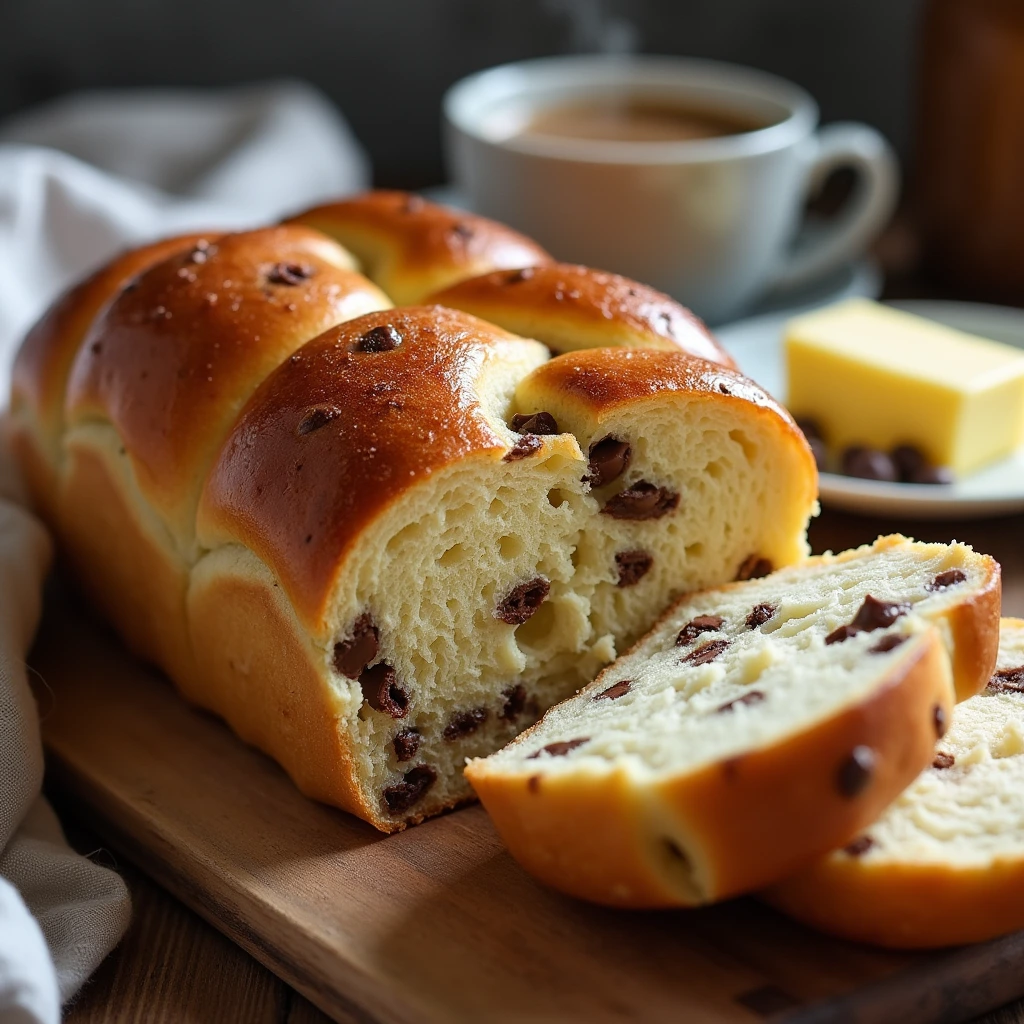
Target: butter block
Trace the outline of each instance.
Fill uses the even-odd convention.
[[[816,420],[829,447],[836,452],[856,443],[888,451],[900,444],[915,444],[932,464],[950,467],[957,474],[967,474],[1012,453],[1024,440],[1024,350],[962,332],[914,315],[862,299],[853,299],[792,319],[784,329],[788,385],[787,406],[796,417]]]

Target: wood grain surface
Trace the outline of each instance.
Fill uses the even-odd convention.
[[[1024,992],[1024,935],[938,955],[890,954],[822,938],[748,899],[689,913],[623,913],[577,903],[536,886],[505,853],[481,809],[474,806],[389,838],[344,814],[302,799],[274,763],[241,744],[216,719],[185,706],[165,681],[130,658],[111,635],[56,594],[32,659],[46,685],[40,691],[52,787],[63,807],[75,809],[119,857],[131,861],[332,1017],[343,1021],[614,1020],[759,1021],[962,1021]],[[314,1009],[152,886],[136,889],[139,904],[123,970],[132,973],[137,950],[150,951],[147,973],[132,983],[152,998],[140,1020],[316,1020]],[[1024,613],[1024,518],[969,524],[913,524],[921,539],[967,539],[1003,560],[1007,612]],[[828,515],[814,527],[815,548],[842,548],[879,532],[868,520]],[[129,1016],[86,1017],[95,985],[74,1010],[79,1020],[134,1020]],[[209,1008],[230,994],[233,1016],[210,1015]]]

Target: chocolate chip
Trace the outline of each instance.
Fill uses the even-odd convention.
[[[563,756],[584,744],[589,742],[589,737],[583,737],[570,740],[551,743],[530,755],[527,759],[534,759],[539,757],[542,753],[546,753],[552,756]]]
[[[408,709],[408,694],[397,682],[395,670],[384,661],[365,670],[360,674],[359,679],[364,698],[371,708],[387,714],[396,719],[404,717]]]
[[[531,267],[527,267],[511,271],[505,278],[505,283],[510,284],[515,284],[532,278],[535,274],[535,269]]]
[[[437,777],[436,771],[426,765],[418,765],[404,774],[402,782],[384,789],[383,796],[389,811],[393,814],[400,813],[408,809],[421,799],[434,783]]]
[[[935,705],[933,709],[933,721],[936,733],[938,738],[942,738],[947,731],[948,727],[947,713],[941,705]]]
[[[403,340],[402,336],[396,328],[389,324],[374,327],[361,336],[355,344],[355,350],[370,353],[380,353],[394,350],[402,344]]]
[[[959,569],[950,569],[937,574],[930,583],[926,585],[926,589],[933,592],[946,589],[962,583],[966,581],[967,577],[965,573]]]
[[[869,653],[886,653],[896,648],[904,643],[909,637],[897,634],[891,634],[882,638],[869,649]]]
[[[994,693],[1015,693],[1024,694],[1024,666],[1020,667],[1007,669],[998,671],[994,674],[987,685],[987,691]]]
[[[547,412],[542,411],[532,414],[515,414],[512,419],[511,430],[521,434],[554,435],[560,433],[557,423],[553,416]]]
[[[853,857],[860,857],[875,845],[875,841],[868,835],[862,835],[846,845],[842,851]]]
[[[937,752],[933,760],[931,767],[938,770],[945,770],[951,768],[955,762],[955,757],[949,753],[943,752]]]
[[[915,484],[945,486],[954,483],[954,475],[947,466],[924,466],[908,481]]]
[[[731,711],[738,705],[751,705],[763,702],[766,698],[764,692],[757,690],[751,690],[741,696],[723,704],[716,709],[716,713],[720,713]]]
[[[503,457],[502,461],[507,462],[518,461],[531,455],[538,451],[544,444],[536,434],[525,434],[507,451]]]
[[[615,700],[625,695],[630,691],[632,684],[632,680],[622,680],[613,684],[606,689],[594,696],[592,700]]]
[[[822,439],[823,435],[818,421],[812,418],[796,417],[795,422],[808,441],[812,439]]]
[[[313,276],[314,270],[311,266],[294,262],[280,262],[273,265],[267,273],[267,280],[272,283],[289,286],[296,286]]]
[[[726,639],[718,639],[705,644],[691,652],[681,659],[682,663],[694,665],[704,665],[713,661],[728,648],[730,642]]]
[[[907,613],[910,609],[908,604],[904,603],[880,601],[869,594],[865,598],[851,623],[854,628],[866,632],[889,627],[899,618]]]
[[[854,747],[850,755],[840,766],[837,772],[836,779],[838,791],[843,797],[852,798],[862,792],[869,783],[874,770],[876,759],[874,751],[869,746],[859,745]]]
[[[504,690],[502,694],[504,701],[499,717],[504,720],[510,722],[515,721],[524,710],[526,705],[526,690],[520,683],[512,687]]]
[[[634,585],[649,571],[653,563],[653,556],[643,550],[632,550],[616,553],[615,560],[618,570],[617,586],[622,588]]]
[[[838,627],[826,636],[824,643],[830,645],[844,641],[856,635],[860,631],[854,626],[848,624]]]
[[[842,472],[845,476],[889,482],[895,482],[899,479],[895,466],[889,455],[882,451],[862,446],[853,446],[844,451],[841,462]]]
[[[755,606],[746,618],[746,626],[751,629],[757,628],[769,621],[776,612],[776,608],[767,603],[762,603]]]
[[[494,616],[509,625],[520,625],[532,617],[549,594],[551,584],[541,576],[517,586],[499,603]]]
[[[757,578],[762,578],[771,574],[774,568],[771,561],[756,554],[751,554],[741,564],[734,579],[741,581]]]
[[[307,410],[298,425],[297,430],[298,435],[307,435],[323,427],[341,414],[341,410],[331,406],[316,406]]]
[[[679,494],[642,480],[610,498],[601,511],[615,519],[640,521],[660,518],[677,508],[680,499]]]
[[[421,736],[418,730],[414,728],[407,728],[396,734],[393,741],[396,757],[399,762],[404,762],[412,759],[418,750],[421,740]]]
[[[588,456],[589,460],[588,473],[584,480],[594,487],[600,487],[619,477],[629,466],[632,452],[629,443],[609,435],[594,443],[590,447]]]
[[[890,455],[892,461],[896,469],[899,479],[903,482],[910,482],[916,474],[920,473],[927,465],[927,460],[923,453],[916,446],[904,444],[894,448]]]
[[[701,634],[707,632],[714,632],[720,629],[724,621],[721,616],[713,615],[701,615],[694,618],[680,630],[675,642],[678,647],[690,644]]]
[[[341,674],[353,679],[358,679],[363,670],[376,658],[379,648],[379,632],[369,613],[364,613],[355,621],[349,638],[335,644],[333,657],[335,669]]]
[[[488,717],[488,708],[480,707],[473,709],[456,713],[445,727],[442,734],[445,740],[451,742],[469,735],[478,730],[486,721]]]

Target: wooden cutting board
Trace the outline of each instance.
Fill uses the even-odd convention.
[[[51,783],[105,840],[336,1020],[350,1022],[674,1021],[689,1024],[786,1020],[789,1024],[962,1021],[1024,993],[1024,932],[991,943],[940,954],[892,954],[823,938],[749,899],[692,912],[620,912],[578,903],[539,887],[507,856],[482,809],[472,806],[387,838],[356,819],[303,798],[274,763],[238,741],[216,718],[187,707],[160,676],[131,658],[109,633],[59,595],[51,601],[33,657]]]

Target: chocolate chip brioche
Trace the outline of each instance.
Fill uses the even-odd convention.
[[[940,738],[932,763],[878,820],[871,824],[842,849],[831,854],[766,893],[771,903],[817,928],[847,938],[895,948],[931,948],[987,940],[1024,927],[1024,619],[1002,619],[997,667],[985,691],[957,706],[948,732]]]
[[[517,253],[535,263],[543,254],[500,226],[473,218],[475,247],[460,251],[438,227],[460,217],[427,204],[371,195],[341,205],[346,219],[378,239],[384,257],[359,249],[365,264],[316,229],[296,223],[252,232],[178,240],[102,271],[66,315],[44,319],[19,356],[13,422],[39,501],[83,587],[137,652],[161,666],[189,699],[222,715],[240,735],[278,759],[304,792],[355,812],[385,831],[401,828],[472,796],[461,770],[466,757],[489,753],[587,681],[681,592],[804,557],[806,520],[815,508],[816,478],[811,452],[787,413],[730,367],[673,349],[596,347],[553,358],[547,346],[463,312],[436,305],[391,307],[388,285],[404,296],[438,288],[464,273],[494,272]]]
[[[927,545],[889,536],[868,547],[812,559],[767,576],[695,593],[674,606],[645,638],[576,696],[555,707],[502,751],[469,764],[465,772],[513,855],[540,880],[575,896],[623,907],[684,906],[706,903],[765,886],[847,840],[880,814],[929,762],[951,716],[954,699],[983,687],[995,662],[1000,586],[999,565],[961,545]]]

